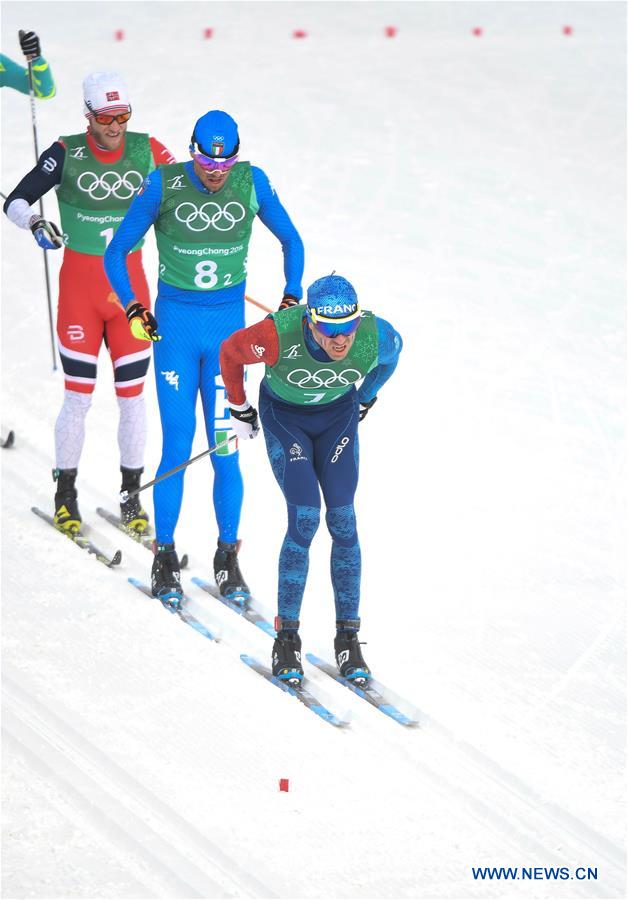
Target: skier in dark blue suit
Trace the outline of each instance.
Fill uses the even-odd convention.
[[[285,287],[280,309],[297,304],[302,295],[303,244],[264,171],[246,162],[238,162],[239,138],[236,122],[225,113],[214,109],[195,124],[190,146],[191,162],[160,166],[148,176],[104,255],[107,275],[126,312],[134,335],[154,342],[155,373],[163,436],[163,450],[157,476],[189,458],[195,429],[195,410],[198,391],[202,399],[207,436],[210,446],[224,441],[231,427],[228,403],[221,383],[218,355],[221,342],[244,325],[244,299],[248,249],[254,217],[258,217],[281,242],[284,260]],[[214,505],[219,531],[218,547],[214,557],[214,574],[223,596],[247,596],[248,590],[237,560],[238,533],[243,491],[237,450],[229,443],[210,456],[214,470]],[[159,483],[154,489],[157,550],[152,571],[152,593],[176,604],[181,598],[179,563],[173,540],[183,498],[183,471]],[[125,257],[153,224],[159,253],[159,282],[154,316],[135,300],[128,276]]]
[[[301,642],[298,632],[301,605],[308,571],[309,547],[320,523],[321,491],[326,504],[326,524],[332,538],[331,573],[336,613],[335,657],[341,674],[357,684],[364,684],[370,676],[358,642],[361,559],[353,501],[358,482],[358,426],[375,402],[379,390],[395,371],[403,341],[389,322],[361,309],[353,286],[339,275],[318,278],[307,290],[307,305],[279,311],[257,324],[235,333],[221,346],[220,363],[235,430],[241,438],[255,437],[259,430],[258,413],[248,402],[244,388],[244,365],[259,362],[266,363],[266,373],[260,389],[259,407],[270,464],[287,503],[288,525],[279,560],[277,637],[273,650],[273,673],[282,680],[295,681],[302,677]]]

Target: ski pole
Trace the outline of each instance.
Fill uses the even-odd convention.
[[[245,294],[245,300],[263,310],[268,313],[272,313],[274,311],[260,302]]]
[[[130,498],[137,495],[142,491],[164,480],[174,474],[184,469],[196,461],[211,454],[235,440],[237,440],[237,434],[227,438],[207,450],[193,457],[158,477],[147,483],[129,491],[123,491],[119,493],[120,503],[124,503]]]
[[[36,118],[36,111],[32,60],[28,58],[27,63],[28,68],[29,90],[35,154],[36,164],[39,158]],[[44,263],[47,297],[50,331],[53,368],[53,372],[57,370],[54,337],[54,332],[48,262],[46,251],[42,250],[44,257]],[[42,197],[39,201],[40,218],[45,219]],[[19,34],[20,40],[24,32],[20,30]]]

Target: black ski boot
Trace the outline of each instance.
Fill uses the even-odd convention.
[[[277,636],[274,642],[272,654],[272,672],[276,677],[293,685],[300,683],[304,674],[301,659],[301,640],[298,633],[299,620],[282,620],[277,616],[276,623]]]
[[[149,516],[142,506],[138,495],[136,494],[120,504],[120,515],[122,524],[131,530],[141,534],[145,532],[148,526]],[[144,468],[133,469],[127,468],[121,466],[122,479],[121,492],[128,491],[137,489],[140,485],[140,478]]]
[[[243,577],[238,564],[238,542],[229,543],[218,540],[218,545],[213,562],[215,579],[221,595],[228,599],[243,603],[250,599],[250,591]]]
[[[79,532],[82,522],[77,500],[77,491],[75,485],[75,480],[77,476],[77,469],[52,469],[53,480],[58,484],[54,500],[55,504],[54,521],[55,526],[61,531],[75,534]]]
[[[336,662],[341,675],[359,687],[364,687],[367,683],[371,676],[371,672],[362,655],[358,634],[360,619],[355,620],[340,620],[336,621],[337,632],[334,644]]]
[[[180,566],[174,543],[155,545],[155,556],[153,562],[151,574],[151,586],[153,596],[158,598],[167,606],[177,608],[183,596],[182,591],[180,573]]]

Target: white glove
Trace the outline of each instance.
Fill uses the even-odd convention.
[[[247,402],[239,406],[235,405],[230,406],[231,420],[231,424],[234,432],[239,439],[254,439],[259,433],[260,429],[258,413],[256,409]]]

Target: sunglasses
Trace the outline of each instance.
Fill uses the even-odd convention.
[[[238,161],[238,153],[228,158],[215,158],[207,156],[199,152],[194,152],[193,145],[190,145],[190,151],[194,160],[206,171],[221,171],[225,172],[230,170]]]
[[[110,125],[115,121],[119,124],[125,124],[131,117],[131,109],[127,112],[116,115],[104,114],[94,114],[93,118],[95,122],[101,125]]]
[[[326,337],[348,336],[356,332],[360,324],[361,318],[361,313],[359,307],[355,312],[348,316],[340,319],[331,319],[318,315],[315,309],[308,310],[311,321],[319,333]]]

